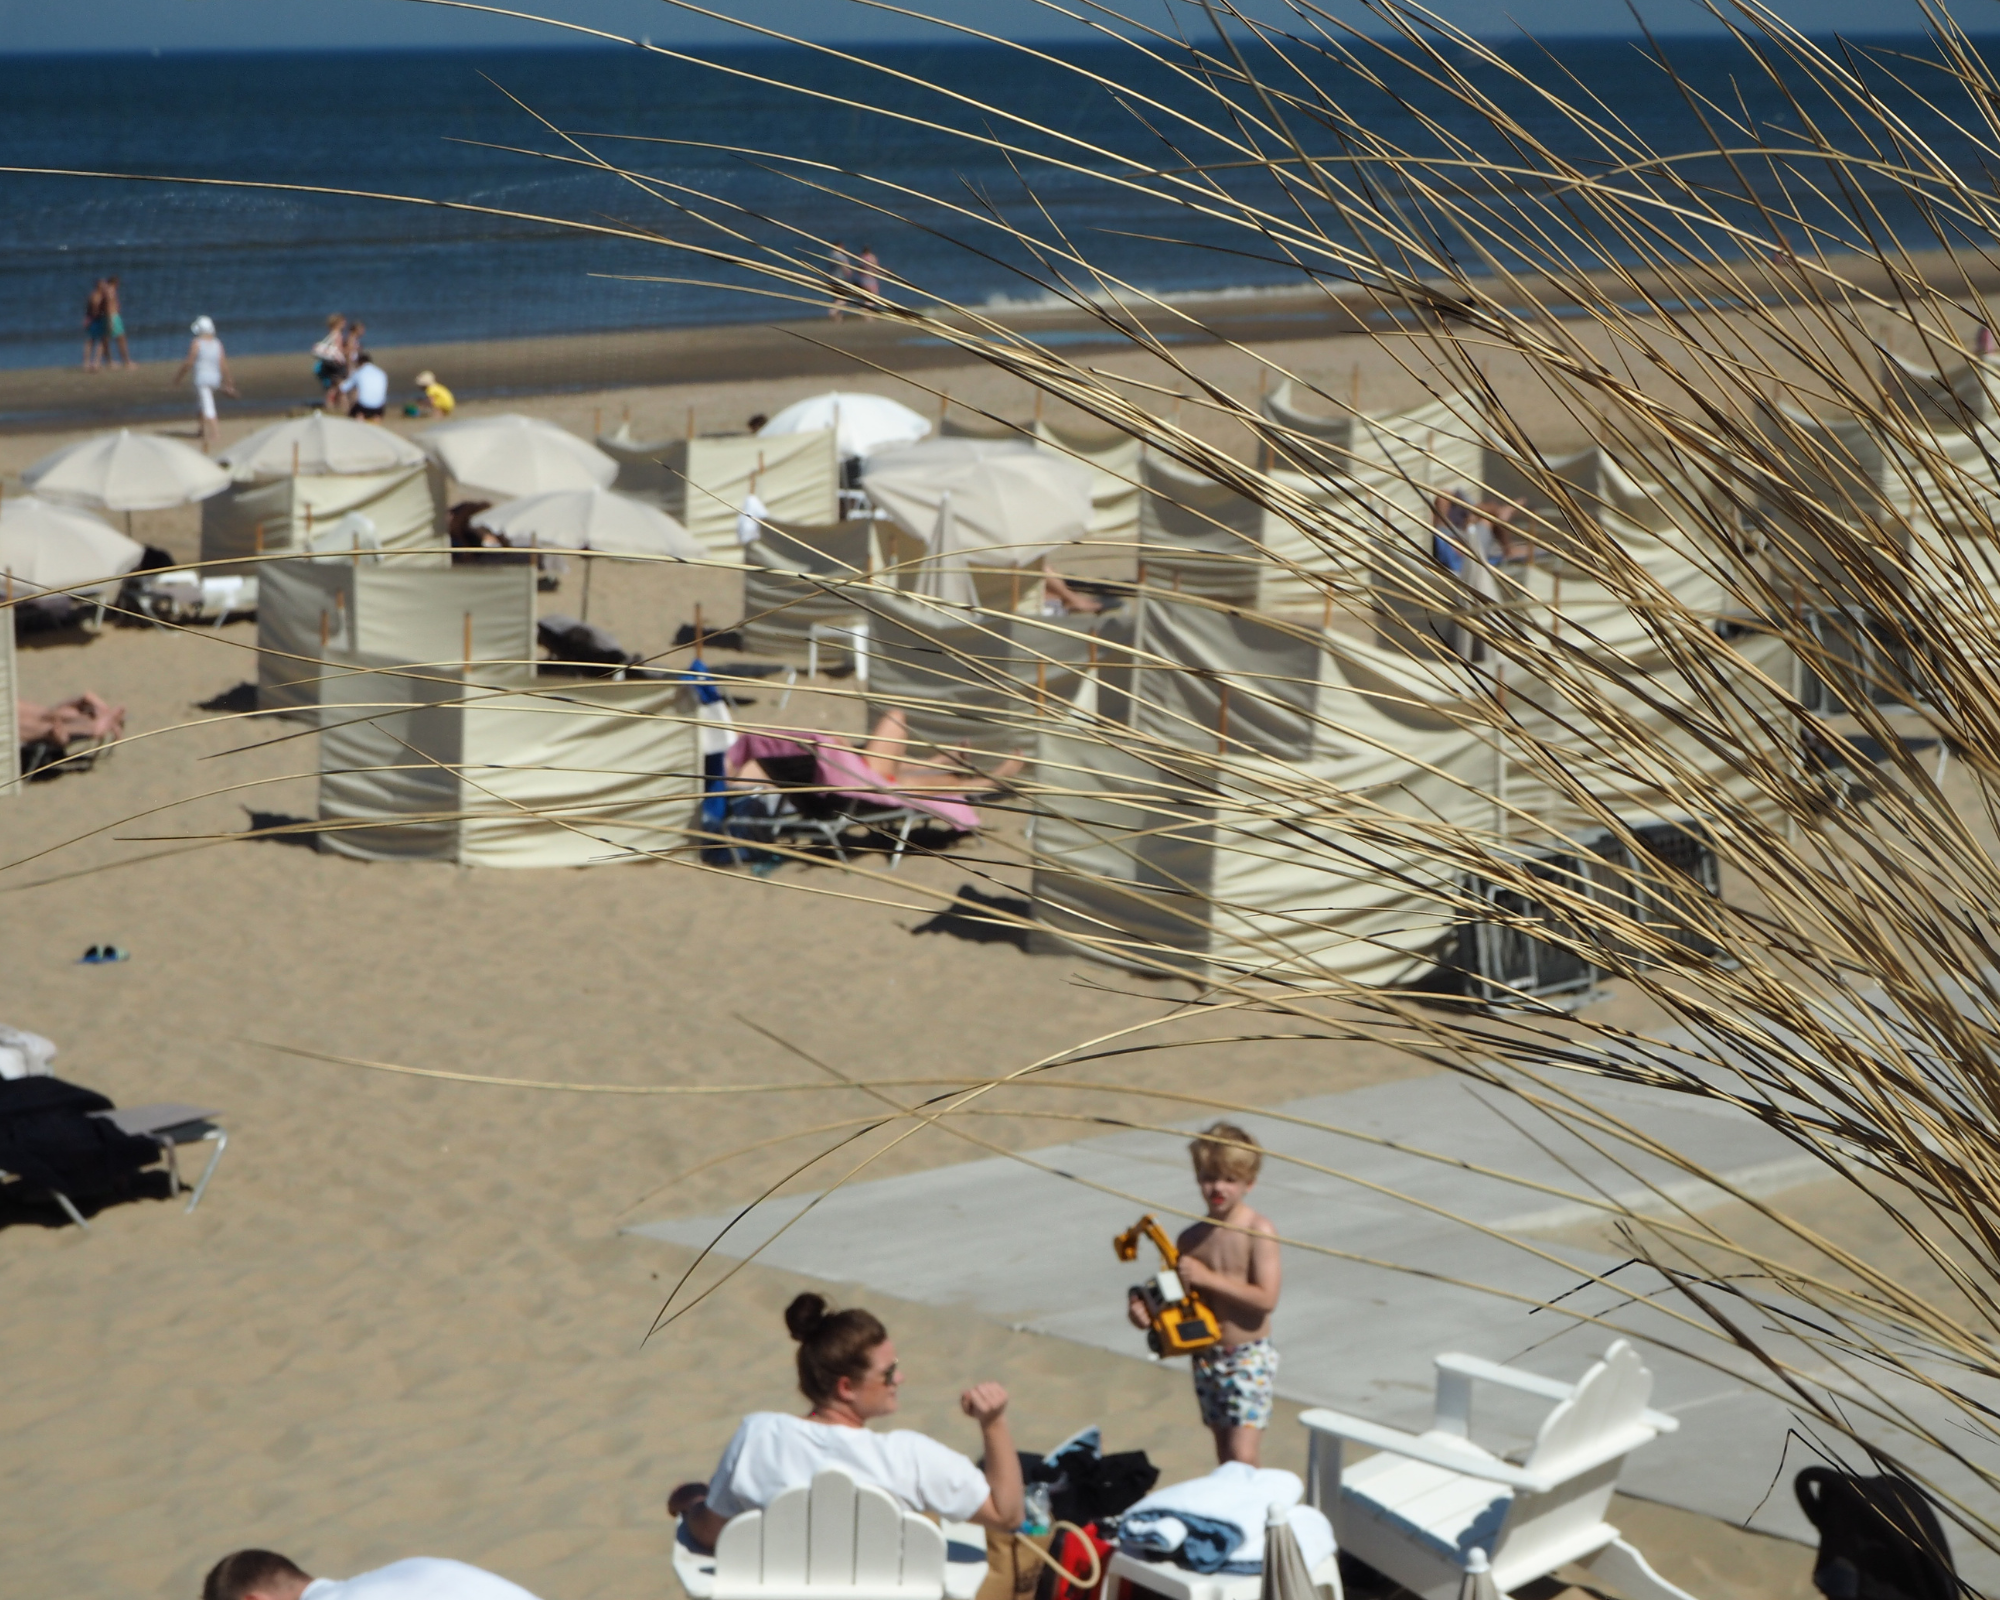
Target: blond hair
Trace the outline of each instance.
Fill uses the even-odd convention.
[[[1261,1168],[1261,1150],[1253,1136],[1238,1125],[1220,1120],[1207,1128],[1189,1145],[1197,1180],[1215,1177],[1248,1184],[1254,1182]]]

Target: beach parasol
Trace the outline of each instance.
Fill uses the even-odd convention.
[[[31,495],[0,500],[0,570],[6,590],[71,590],[115,581],[136,568],[144,554],[144,547],[88,512]]]
[[[70,445],[40,459],[23,473],[23,483],[38,495],[53,500],[124,512],[163,509],[202,500],[227,488],[230,476],[202,453],[174,439],[122,429]]]
[[[1290,1520],[1291,1506],[1273,1503],[1268,1510],[1264,1542],[1259,1600],[1320,1600]]]
[[[931,423],[919,414],[886,397],[867,393],[829,392],[788,405],[759,430],[759,437],[836,430],[836,449],[841,457],[866,457],[878,451],[919,441],[931,433]]]
[[[309,415],[277,422],[250,434],[217,457],[239,482],[298,476],[354,475],[392,471],[422,463],[424,453],[414,444],[387,429],[325,412],[314,412]]]
[[[546,421],[512,413],[442,424],[418,435],[418,442],[463,485],[507,497],[530,496],[557,490],[607,488],[617,476],[618,462],[588,442]]]
[[[708,551],[676,519],[661,510],[604,488],[561,490],[514,499],[479,514],[472,525],[498,534],[510,544],[594,551],[612,555],[669,557],[686,560],[705,560]],[[591,566],[584,564],[583,615],[587,620]]]
[[[1082,538],[1091,521],[1093,476],[1088,468],[1075,461],[1022,443],[951,439],[877,455],[864,472],[862,482],[875,506],[904,533],[927,547],[911,586],[915,591],[952,604],[976,605],[971,567],[1030,567],[1053,546]]]

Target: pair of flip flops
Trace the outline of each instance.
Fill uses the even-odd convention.
[[[109,964],[130,960],[130,953],[121,947],[114,945],[91,945],[80,959],[80,964]]]

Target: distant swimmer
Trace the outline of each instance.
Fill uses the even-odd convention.
[[[215,398],[217,391],[234,398],[237,392],[230,375],[223,343],[217,336],[214,321],[202,314],[191,325],[192,338],[186,355],[175,376],[176,384],[192,371],[204,451],[211,451],[220,443]]]
[[[104,280],[103,316],[106,326],[103,345],[105,366],[110,366],[110,345],[115,341],[123,365],[128,369],[134,366],[127,344],[120,294],[120,277],[113,275]]]

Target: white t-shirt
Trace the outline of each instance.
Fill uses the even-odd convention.
[[[807,1485],[821,1468],[832,1465],[847,1468],[860,1481],[884,1489],[912,1509],[958,1520],[968,1519],[983,1505],[991,1491],[984,1475],[970,1459],[919,1432],[905,1429],[879,1433],[776,1413],[753,1413],[746,1417],[725,1450],[709,1486],[707,1506],[725,1519],[766,1505],[784,1490]]]
[[[341,385],[342,392],[351,392],[359,405],[372,409],[384,407],[389,387],[387,372],[371,361],[358,367]]]
[[[506,1579],[456,1560],[418,1557],[402,1560],[347,1580],[316,1579],[304,1589],[301,1600],[537,1600],[532,1594]]]

